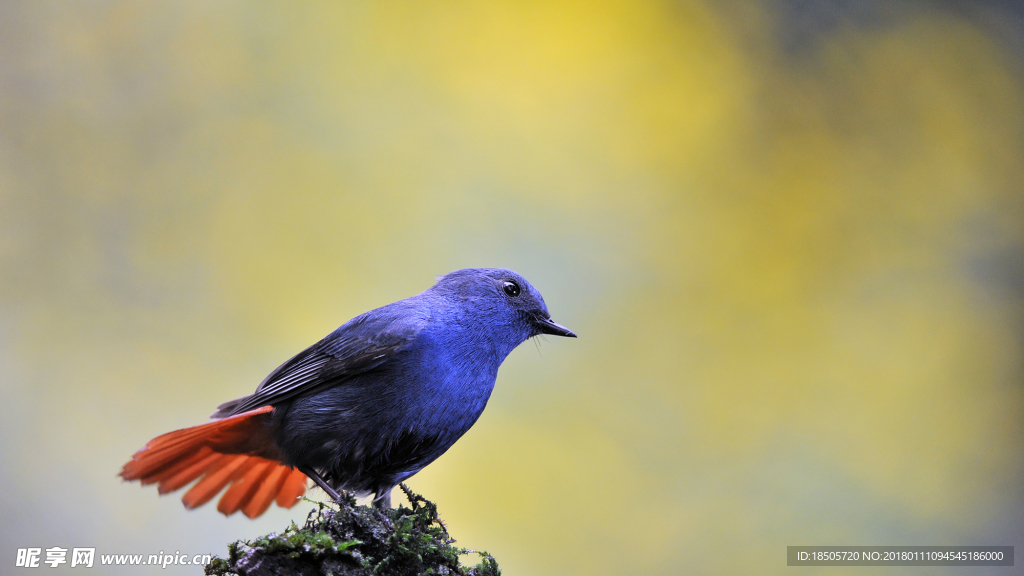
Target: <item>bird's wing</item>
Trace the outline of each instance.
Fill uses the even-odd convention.
[[[427,322],[422,318],[400,314],[385,314],[379,309],[354,318],[317,343],[291,358],[268,375],[253,394],[221,404],[211,418],[224,418],[264,406],[271,405],[342,383],[353,376],[376,368],[412,343]]]

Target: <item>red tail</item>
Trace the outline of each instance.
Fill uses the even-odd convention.
[[[124,465],[119,475],[126,480],[140,480],[143,485],[158,483],[158,492],[164,494],[177,490],[203,476],[181,499],[188,509],[200,506],[213,498],[226,486],[231,485],[218,502],[218,510],[228,516],[240,509],[249,519],[261,516],[275,499],[279,506],[291,508],[306,489],[306,475],[279,462],[279,457],[268,436],[266,422],[273,407],[268,406],[206,424],[170,432],[153,439]]]

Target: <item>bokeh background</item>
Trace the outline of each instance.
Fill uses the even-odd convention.
[[[507,574],[817,574],[828,569],[785,568],[789,544],[1023,544],[1024,302],[1024,12],[1018,3],[877,1],[593,2],[19,2],[0,2],[0,511],[0,572],[12,571],[17,547],[96,546],[98,553],[224,553],[226,542],[281,529],[310,508],[273,509],[257,521],[219,515],[212,505],[187,513],[177,499],[114,477],[125,460],[155,434],[203,422],[219,402],[248,393],[277,364],[361,311],[425,290],[436,275],[467,266],[508,266],[542,289],[555,318],[581,335],[526,344],[507,360],[486,413],[465,438],[409,484],[436,501],[461,545],[493,552]],[[951,569],[846,569],[844,573],[949,574]]]

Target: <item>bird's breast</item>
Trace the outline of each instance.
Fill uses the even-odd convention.
[[[410,392],[410,406],[415,420],[432,428],[447,429],[460,435],[474,423],[486,405],[494,386],[499,362],[495,362],[492,355],[484,351],[469,349],[449,348],[442,354],[434,354],[427,358],[421,358],[417,365],[424,367]]]

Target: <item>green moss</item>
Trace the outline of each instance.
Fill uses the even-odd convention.
[[[428,574],[442,576],[498,576],[501,572],[494,558],[485,552],[477,552],[453,546],[455,542],[439,518],[436,505],[401,485],[411,505],[388,510],[356,505],[354,498],[348,498],[335,507],[309,500],[317,505],[301,528],[294,523],[280,534],[271,534],[249,541],[238,541],[228,545],[228,559],[214,558],[206,568],[206,574],[222,576],[230,575],[251,576],[290,574],[314,576],[335,575],[398,576]],[[460,565],[459,557],[471,553],[482,555],[480,563],[472,567]]]

